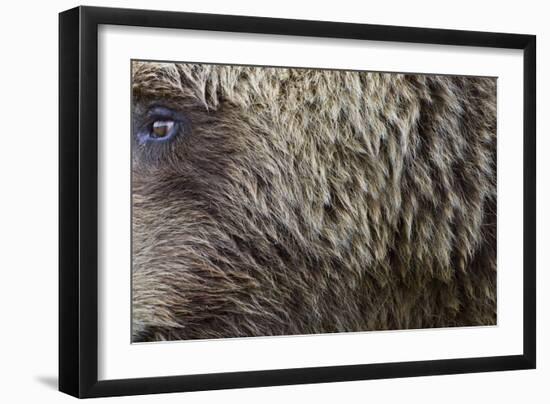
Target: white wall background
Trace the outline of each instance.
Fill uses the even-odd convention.
[[[0,268],[5,275],[0,283],[0,401],[8,403],[46,403],[69,402],[71,398],[56,391],[57,377],[57,57],[57,13],[79,3],[63,0],[55,3],[23,1],[3,2],[0,29],[0,118]],[[547,174],[550,170],[550,160],[543,154],[550,147],[550,139],[542,134],[550,132],[550,120],[546,117],[550,106],[550,78],[543,73],[550,71],[550,37],[549,12],[543,1],[527,0],[516,2],[465,0],[445,3],[440,1],[366,1],[340,0],[331,2],[287,0],[264,2],[252,0],[204,0],[197,2],[158,0],[154,1],[91,1],[88,5],[143,8],[326,20],[426,27],[528,33],[538,35],[538,196],[538,370],[523,371],[280,387],[119,398],[109,399],[110,402],[144,403],[185,402],[193,403],[320,402],[397,402],[405,400],[410,403],[518,402],[545,403],[550,401],[550,319],[547,310],[550,306],[550,276],[545,269],[550,263],[550,214],[544,208],[550,201],[550,190]]]

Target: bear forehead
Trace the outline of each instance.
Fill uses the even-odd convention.
[[[222,100],[243,107],[255,106],[264,103],[284,102],[286,107],[304,104],[322,106],[326,110],[342,104],[341,100],[345,98],[347,107],[364,108],[367,102],[371,105],[381,104],[397,93],[400,100],[407,100],[416,95],[414,90],[427,78],[423,76],[359,71],[349,71],[300,68],[224,65],[199,64],[193,63],[170,63],[134,61],[132,65],[133,93],[135,97],[168,98],[174,100],[194,99],[202,103],[208,108],[215,109]]]

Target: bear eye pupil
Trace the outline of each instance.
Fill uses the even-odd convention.
[[[163,138],[168,136],[174,126],[174,121],[168,120],[159,120],[154,122],[153,123],[151,136],[155,138]]]

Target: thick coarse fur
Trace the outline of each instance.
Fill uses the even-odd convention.
[[[145,341],[304,334],[416,328],[486,325],[496,324],[496,79],[491,78],[173,63],[134,62],[132,68],[134,128],[139,127],[151,106],[163,106],[185,117],[176,138],[166,143],[145,144],[133,142],[133,255],[132,292],[134,341]]]

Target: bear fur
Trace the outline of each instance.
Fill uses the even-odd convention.
[[[201,339],[484,325],[496,325],[496,78],[174,63],[132,62],[133,121],[136,128],[151,107],[159,105],[180,112],[186,123],[172,142],[156,145],[133,143],[132,166],[132,208],[133,252],[132,289],[133,341]]]

